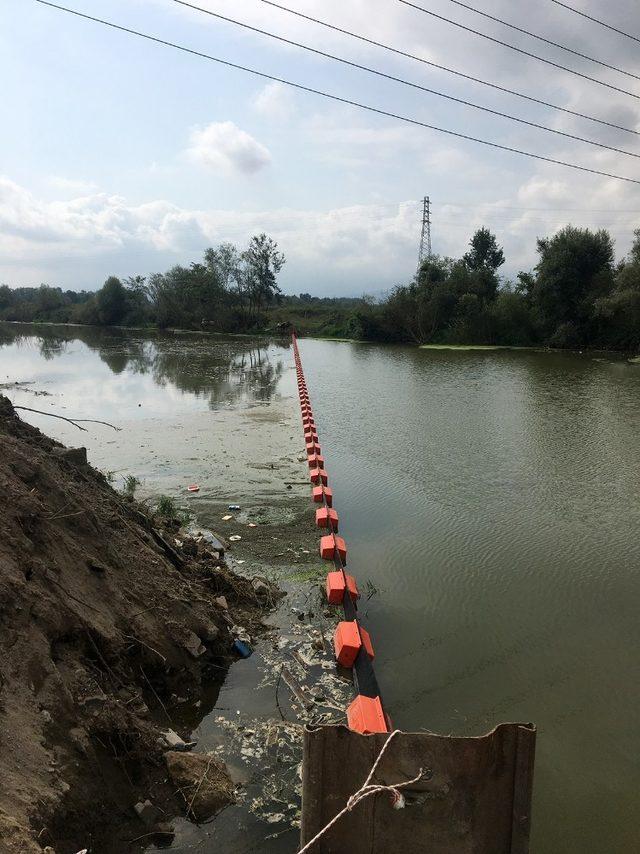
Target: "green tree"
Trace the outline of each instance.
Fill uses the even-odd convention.
[[[103,286],[96,294],[96,304],[98,320],[100,324],[107,325],[117,325],[123,320],[126,310],[126,291],[120,279],[114,276],[110,276],[105,282]]]
[[[634,232],[634,240],[628,256],[621,262],[616,271],[614,288],[609,295],[595,301],[595,312],[602,325],[602,342],[604,346],[631,350],[635,352],[640,351],[640,228]]]
[[[286,260],[284,254],[278,251],[277,243],[263,233],[253,237],[242,256],[245,267],[245,273],[251,308],[260,312],[263,306],[271,303],[282,293],[277,283],[277,276],[284,265]]]
[[[567,226],[550,239],[538,239],[537,246],[540,258],[536,268],[536,278],[531,294],[533,306],[538,312],[543,331],[549,343],[555,346],[577,346],[591,343],[598,338],[598,320],[595,308],[596,301],[608,296],[612,291],[614,279],[614,258],[613,243],[607,231],[603,230],[595,231]]]

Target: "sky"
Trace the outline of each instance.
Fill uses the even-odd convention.
[[[567,223],[611,230],[619,259],[627,252],[640,218],[640,186],[526,158],[339,103],[83,20],[30,0],[0,0],[0,79],[4,80],[0,140],[0,282],[15,286],[49,285],[95,291],[109,275],[144,275],[200,259],[206,247],[229,241],[243,247],[252,234],[264,231],[275,238],[288,259],[279,281],[285,293],[307,292],[320,296],[379,294],[409,280],[416,271],[423,195],[431,197],[433,252],[459,258],[475,228],[489,226],[506,252],[505,278],[536,265],[536,238],[550,235]],[[63,5],[276,76],[422,122],[601,171],[640,179],[640,53],[638,43],[598,26],[548,0],[469,0],[468,4],[628,72],[607,69],[484,18],[450,0],[414,0],[415,4],[629,92],[616,91],[492,43],[394,0],[280,0],[283,5],[456,70],[635,131],[616,130],[490,89],[301,19],[258,0],[194,0],[196,5],[425,87],[633,153],[636,157],[606,150],[489,114],[333,61],[166,0],[63,0]],[[640,14],[636,0],[573,0],[570,4],[640,37]]]

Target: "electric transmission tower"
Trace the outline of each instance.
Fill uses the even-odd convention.
[[[418,268],[425,259],[430,259],[432,254],[431,241],[430,199],[426,195],[423,200],[422,225],[419,252],[419,259]]]

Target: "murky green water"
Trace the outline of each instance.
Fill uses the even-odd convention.
[[[597,854],[640,850],[640,836],[635,815],[640,774],[638,618],[640,547],[640,367],[617,358],[515,351],[430,351],[305,340],[299,344],[353,573],[374,595],[362,606],[377,649],[376,669],[393,722],[403,728],[479,735],[503,720],[534,721],[538,726],[532,851],[536,854]],[[249,341],[66,330],[55,339],[15,338],[19,328],[2,326],[0,338],[0,378],[27,380],[60,396],[50,399],[13,391],[11,398],[40,409],[66,400],[67,413],[127,422],[139,447],[126,459],[140,459],[144,477],[166,483],[197,476],[217,422],[219,438],[225,436],[224,408],[229,401],[245,415],[270,400],[287,410],[294,404],[290,351],[276,345],[257,349]],[[127,437],[96,428],[90,438],[96,456],[127,455]],[[285,451],[293,442],[283,417],[264,421],[270,442],[280,434]],[[237,476],[216,458],[204,472],[212,479]],[[34,415],[28,419],[54,435],[72,429]],[[64,432],[64,441],[88,442],[87,436]],[[253,489],[267,493],[276,483],[268,478]],[[181,471],[191,458],[193,471]]]

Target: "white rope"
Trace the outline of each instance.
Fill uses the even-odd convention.
[[[413,779],[391,785],[371,784],[371,780],[381,759],[393,737],[401,731],[395,729],[388,737],[378,755],[366,779],[360,789],[350,796],[345,807],[302,848],[296,854],[304,854],[345,814],[350,811],[360,802],[370,796],[386,791],[392,795],[392,804],[394,809],[402,809],[405,804],[404,795],[398,790],[418,782],[423,775],[422,767]]]

